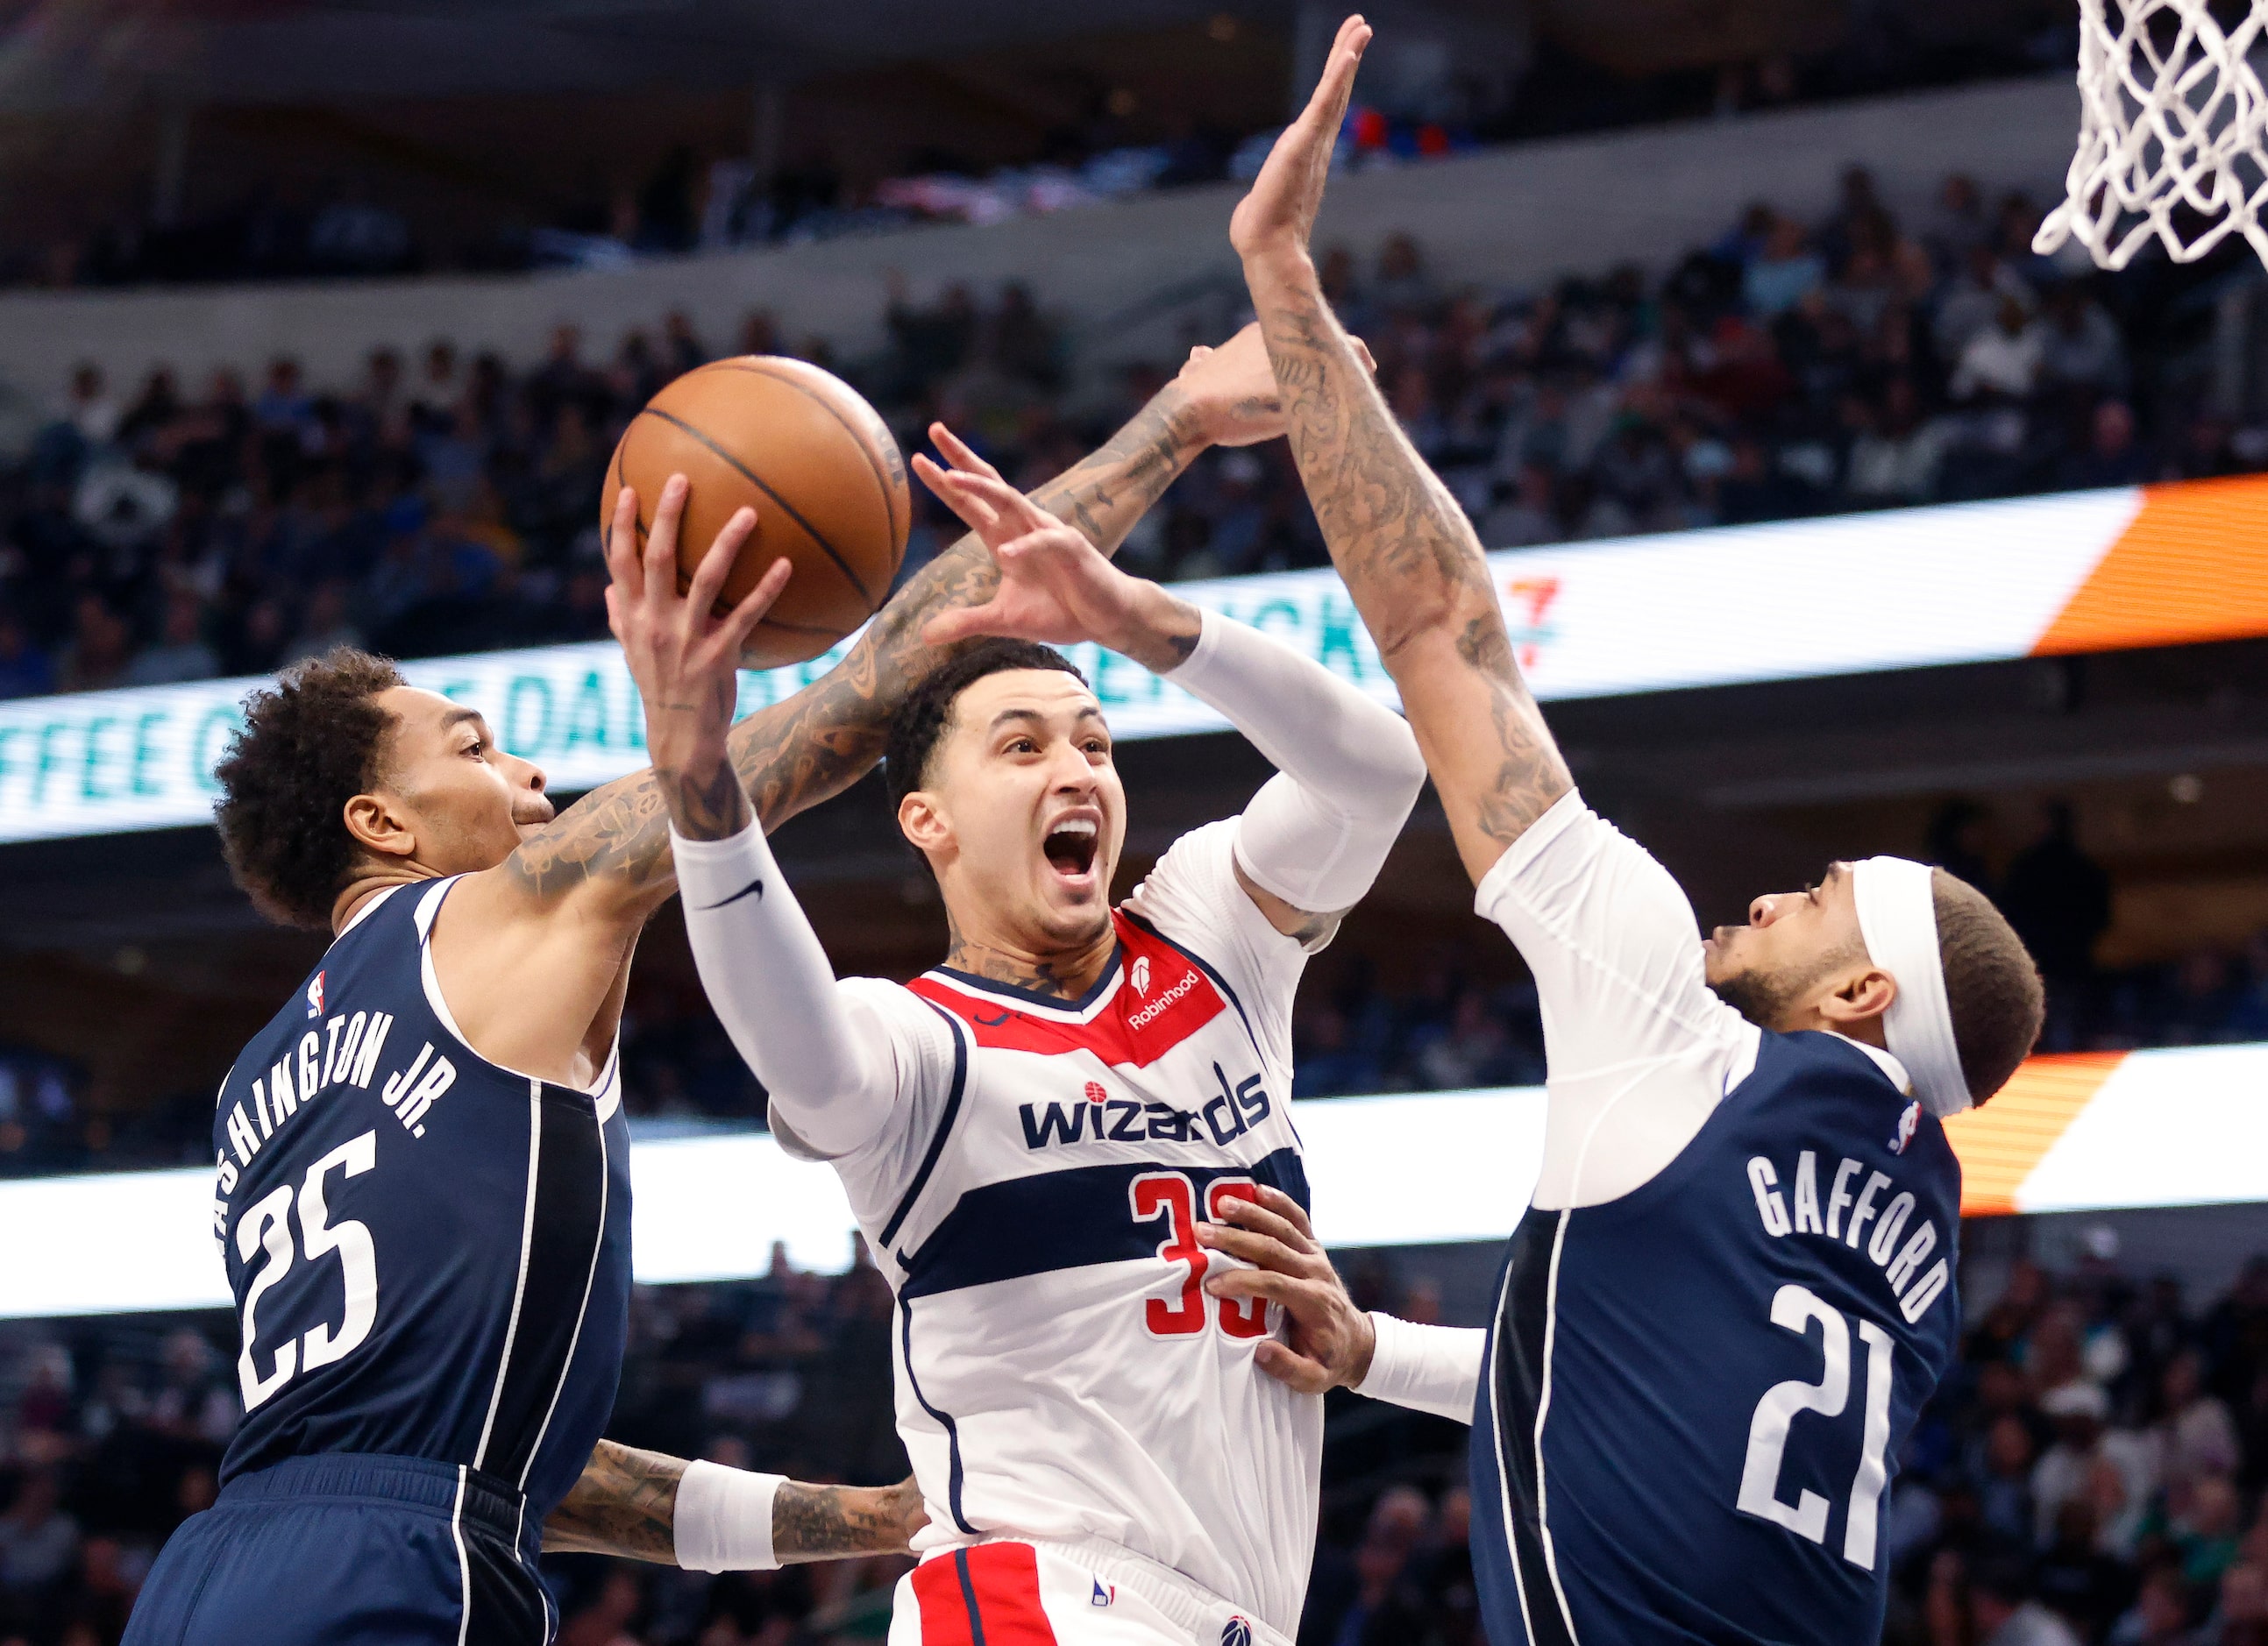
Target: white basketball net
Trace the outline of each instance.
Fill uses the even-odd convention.
[[[2176,261],[2202,258],[2232,232],[2242,232],[2268,262],[2268,240],[2258,217],[2268,194],[2268,155],[2263,155],[2268,99],[2250,55],[2268,21],[2268,0],[2238,0],[2249,12],[2242,23],[2227,30],[2209,13],[2208,0],[2080,0],[2081,30],[2078,77],[2083,114],[2065,202],[2043,224],[2033,244],[2044,255],[2076,238],[2102,268],[2122,268],[2153,235]]]

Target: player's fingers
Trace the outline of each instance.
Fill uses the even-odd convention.
[[[1300,1392],[1311,1394],[1325,1392],[1331,1385],[1330,1373],[1324,1364],[1300,1354],[1278,1341],[1266,1339],[1256,1347],[1254,1361],[1260,1370]]]
[[[682,474],[675,474],[665,483],[655,508],[654,520],[644,544],[644,597],[655,601],[675,592],[677,576],[676,546],[682,513],[689,490],[689,483]]]
[[[1340,26],[1323,74],[1303,116],[1315,115],[1319,123],[1335,133],[1344,116],[1359,63],[1373,31],[1359,13],[1348,17]]]
[[[1204,1290],[1217,1297],[1246,1299],[1258,1297],[1282,1305],[1297,1316],[1311,1316],[1317,1312],[1314,1282],[1265,1268],[1215,1269],[1203,1282]]]
[[[753,534],[757,522],[755,509],[744,506],[737,511],[718,533],[694,573],[685,597],[691,612],[704,617],[717,604],[738,556]]]
[[[634,489],[626,485],[618,489],[609,527],[602,545],[603,557],[613,583],[635,593],[641,575],[637,550],[637,497]]]
[[[964,494],[952,483],[960,471],[944,469],[919,452],[911,460],[916,473],[924,482],[967,526],[981,534],[991,530],[997,523],[996,516],[978,499]]]
[[[1221,1235],[1220,1246],[1242,1256],[1248,1256],[1242,1243],[1259,1241],[1283,1253],[1285,1260],[1269,1266],[1285,1268],[1296,1263],[1300,1273],[1313,1273],[1313,1264],[1300,1260],[1316,1257],[1312,1243],[1285,1219],[1248,1201],[1239,1198],[1223,1201],[1213,1222],[1197,1226],[1201,1240],[1209,1229]]]
[[[792,576],[793,562],[783,555],[768,568],[756,584],[733,607],[723,628],[735,657],[777,599]]]
[[[988,601],[981,606],[949,610],[931,620],[921,631],[924,643],[939,649],[976,637],[1013,634],[1012,627],[1003,621],[1004,616],[998,601]]]
[[[962,495],[976,498],[1020,535],[1058,522],[996,474],[982,474],[955,470],[946,476],[947,483]]]
[[[1315,1240],[1308,1214],[1297,1200],[1273,1186],[1263,1184],[1256,1186],[1256,1201],[1246,1201],[1240,1199],[1227,1202],[1229,1206],[1245,1205],[1254,1207],[1257,1216],[1270,1217],[1290,1226],[1292,1235],[1278,1235],[1300,1251],[1320,1253],[1321,1245]]]
[[[1305,1276],[1307,1272],[1303,1254],[1278,1238],[1222,1223],[1199,1223],[1195,1231],[1198,1243],[1265,1269]]]
[[[1000,478],[996,467],[979,455],[944,423],[938,422],[932,424],[929,431],[932,440],[955,470]]]

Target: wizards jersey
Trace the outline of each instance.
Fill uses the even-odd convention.
[[[897,1105],[881,1136],[834,1163],[896,1296],[898,1421],[932,1517],[916,1547],[929,1550],[1005,1532],[1042,1540],[1101,1540],[1167,1566],[1288,1634],[1295,1628],[1309,1569],[1317,1508],[1322,1405],[1258,1371],[1252,1350],[1276,1326],[1266,1304],[1212,1298],[1201,1284],[1219,1256],[1196,1243],[1195,1225],[1259,1183],[1307,1201],[1299,1140],[1290,1117],[1290,1006],[1306,952],[1269,925],[1235,880],[1226,822],[1185,836],[1116,915],[1116,955],[1086,997],[1073,1002],[940,968],[907,986],[848,980],[887,1028],[900,1073]]]
[[[313,1454],[386,1454],[464,1467],[521,1504],[530,1525],[539,1524],[580,1476],[612,1407],[625,1340],[630,1266],[627,1130],[613,1058],[597,1091],[582,1091],[515,1073],[483,1060],[459,1035],[437,985],[426,940],[453,880],[387,893],[333,943],[307,983],[242,1053],[221,1088],[215,1125],[217,1179],[214,1220],[241,1326],[237,1375],[247,1414],[223,1462],[224,1481]]]

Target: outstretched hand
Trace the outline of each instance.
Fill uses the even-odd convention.
[[[1233,1268],[1215,1264],[1203,1284],[1213,1297],[1235,1299],[1260,1297],[1283,1307],[1290,1324],[1289,1342],[1263,1339],[1255,1348],[1258,1367],[1302,1393],[1321,1393],[1334,1386],[1358,1386],[1367,1374],[1376,1342],[1373,1324],[1356,1305],[1314,1235],[1307,1214],[1294,1199],[1270,1186],[1257,1188],[1258,1201],[1226,1197],[1219,1203],[1219,1221],[1197,1225],[1198,1243],[1254,1267]]]
[[[1285,251],[1305,255],[1323,196],[1331,159],[1347,109],[1359,64],[1373,32],[1359,13],[1342,23],[1317,86],[1302,113],[1278,138],[1245,199],[1235,209],[1229,229],[1232,244],[1244,260]]]
[[[621,488],[603,549],[611,580],[605,594],[609,624],[642,696],[651,757],[675,823],[688,838],[720,838],[745,826],[747,802],[726,759],[725,740],[737,701],[737,663],[748,637],[786,584],[792,565],[784,556],[774,563],[751,591],[721,616],[715,610],[732,567],[756,527],[755,511],[743,507],[725,524],[681,592],[677,543],[689,484],[680,474],[666,482],[642,549],[637,537],[637,500],[630,487]]]
[[[1202,629],[1196,609],[1116,568],[1081,533],[1019,492],[940,423],[930,432],[954,467],[947,470],[920,453],[912,459],[917,474],[979,536],[998,567],[999,584],[992,598],[981,606],[949,610],[930,621],[924,640],[938,647],[986,635],[1057,644],[1095,642],[1162,672],[1188,656]]]
[[[1283,401],[1259,322],[1247,324],[1222,346],[1196,346],[1174,381],[1202,420],[1209,444],[1224,447],[1249,446],[1285,434],[1287,426]],[[1350,338],[1358,356],[1374,375],[1377,364],[1360,339]]]

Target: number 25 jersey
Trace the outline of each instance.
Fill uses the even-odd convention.
[[[1117,953],[1091,992],[1076,1003],[938,969],[906,986],[861,979],[842,984],[864,1029],[887,1037],[897,1067],[897,1096],[881,1135],[833,1162],[897,1299],[897,1419],[932,1518],[915,1545],[924,1551],[1001,1532],[1059,1541],[1097,1538],[1170,1567],[1288,1635],[1296,1628],[1310,1564],[1317,1506],[1322,1407],[1258,1370],[1252,1351],[1274,1326],[1265,1305],[1212,1298],[1200,1284],[1217,1256],[1195,1242],[1194,1225],[1258,1183],[1308,1199],[1299,1142],[1290,1119],[1290,1005],[1307,954],[1268,923],[1234,878],[1230,822],[1185,835],[1115,915]],[[789,1150],[814,1158],[775,1106],[773,1128]]]
[[[510,1071],[481,1058],[460,1036],[434,978],[427,937],[453,879],[387,893],[334,941],[309,981],[242,1053],[221,1087],[215,1128],[217,1178],[214,1223],[239,1318],[239,1382],[247,1413],[222,1464],[224,1481],[300,1455],[379,1452],[465,1466],[524,1496],[528,1518],[539,1524],[579,1477],[612,1407],[624,1346],[630,1264],[628,1135],[612,1057],[597,1091],[581,1091]]]

